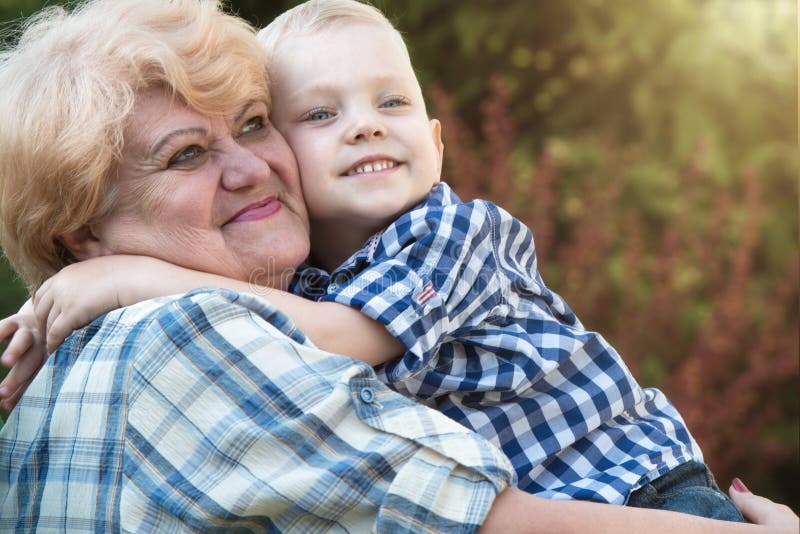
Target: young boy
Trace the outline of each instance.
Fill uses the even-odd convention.
[[[293,280],[292,291],[317,303],[272,291],[263,295],[289,315],[320,348],[355,356],[379,367],[379,375],[394,389],[437,408],[500,446],[515,466],[520,488],[540,496],[664,508],[723,519],[742,520],[732,502],[719,491],[680,415],[659,390],[640,388],[616,351],[598,334],[586,331],[564,301],[546,287],[538,272],[532,234],[523,224],[489,201],[461,202],[439,178],[443,149],[438,121],[430,120],[402,37],[378,10],[352,0],[311,0],[281,15],[259,34],[269,54],[274,123],[296,153],[311,221],[312,255]],[[67,305],[52,285],[44,286],[37,299],[37,315],[52,316],[68,331],[108,308],[205,284],[255,291],[233,282],[144,260],[108,257],[99,269],[91,261],[70,265],[72,279],[62,286],[82,289],[81,299]],[[87,303],[87,297],[107,301],[111,292],[98,289],[97,277],[113,262],[116,280],[132,279],[125,288],[112,282],[120,302]],[[80,276],[94,280],[92,284],[80,284]],[[85,295],[90,286],[97,294]]]

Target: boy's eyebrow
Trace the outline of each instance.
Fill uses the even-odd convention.
[[[309,95],[313,96],[319,94],[332,93],[336,91],[336,85],[331,83],[316,82],[314,83],[304,85],[297,89],[288,92],[287,96],[290,98],[297,98]]]
[[[287,93],[287,98],[298,98],[306,96],[324,95],[337,92],[341,90],[341,84],[331,81],[320,80],[307,83],[296,89]],[[380,74],[368,74],[361,77],[361,82],[377,85],[393,83],[397,82],[397,85],[402,85],[405,80],[404,78],[393,73],[384,73]]]

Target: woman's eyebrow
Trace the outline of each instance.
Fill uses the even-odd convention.
[[[169,143],[172,139],[186,135],[207,135],[207,129],[200,127],[178,129],[170,132],[158,140],[151,148],[148,152],[148,158],[152,159],[156,157],[164,146]],[[261,100],[254,99],[245,103],[235,117],[233,122],[239,122],[249,111],[252,107]]]
[[[208,132],[205,128],[197,127],[181,129],[172,131],[161,138],[156,142],[148,152],[148,158],[150,159],[155,158],[157,154],[159,154],[162,148],[174,138],[186,135],[204,135]]]
[[[239,123],[254,105],[260,102],[264,102],[262,100],[254,99],[253,100],[247,101],[242,107],[239,113],[234,117],[234,123]],[[270,106],[266,106],[268,110]]]

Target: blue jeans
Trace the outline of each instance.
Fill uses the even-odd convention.
[[[719,489],[711,472],[704,463],[690,461],[677,467],[633,492],[626,505],[636,507],[674,511],[721,520],[744,522],[744,518],[728,496]]]

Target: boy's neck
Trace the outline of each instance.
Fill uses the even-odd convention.
[[[331,273],[353,254],[359,250],[373,234],[379,231],[382,227],[360,229],[354,228],[352,224],[341,225],[333,223],[311,223],[311,264],[324,269]]]

